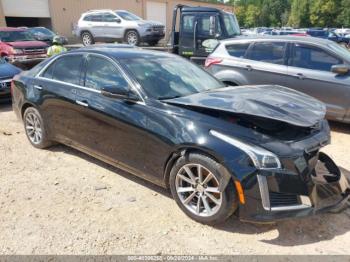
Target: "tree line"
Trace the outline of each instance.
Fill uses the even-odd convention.
[[[237,18],[241,27],[256,27],[263,26],[272,27],[291,26],[296,28],[315,27],[329,28],[340,27],[350,27],[350,0],[229,0],[229,4],[233,5],[234,7]]]

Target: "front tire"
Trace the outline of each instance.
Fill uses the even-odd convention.
[[[81,35],[81,39],[84,46],[89,46],[94,44],[95,42],[93,37],[91,33],[89,32],[83,32]]]
[[[223,192],[218,190],[222,181],[223,176],[220,172],[222,165],[211,158],[205,155],[197,153],[190,153],[189,155],[180,157],[174,165],[170,173],[170,187],[173,197],[180,208],[191,218],[203,224],[213,225],[222,223],[234,213],[238,206],[237,195],[231,179]]]
[[[23,117],[23,121],[26,135],[29,141],[33,146],[37,148],[42,149],[49,147],[53,144],[48,138],[44,122],[40,113],[37,109],[33,107],[30,107],[25,110]]]
[[[127,31],[125,35],[125,39],[124,39],[127,44],[134,46],[138,46],[140,43],[140,37],[137,31],[135,30],[131,30]]]

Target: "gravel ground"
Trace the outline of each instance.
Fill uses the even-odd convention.
[[[298,220],[286,221],[271,225],[257,225],[240,222],[234,216],[225,224],[219,227],[204,226],[191,220],[181,212],[167,191],[103,163],[75,150],[59,145],[46,150],[37,150],[30,145],[26,138],[21,124],[16,118],[9,105],[0,105],[0,254],[7,254],[349,254],[350,238],[350,209],[340,214],[329,214]],[[325,149],[341,167],[350,169],[349,158],[347,154],[350,147],[350,125],[332,124],[332,144]]]

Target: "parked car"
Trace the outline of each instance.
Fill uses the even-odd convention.
[[[241,38],[233,40],[222,41],[212,54],[208,57],[206,65],[209,72],[210,72],[219,79],[231,85],[272,84],[282,85],[305,93],[314,97],[324,102],[327,107],[327,119],[350,123],[350,76],[349,72],[350,64],[350,52],[332,41],[311,37],[270,36],[262,38]]]
[[[350,40],[350,38],[347,38],[336,33],[331,31],[326,30],[322,30],[309,29],[306,33],[311,36],[321,38],[330,40],[335,42],[345,47],[348,47]]]
[[[13,77],[21,72],[21,70],[13,65],[9,64],[5,59],[0,57],[0,102],[7,101],[9,101],[11,98],[10,88],[12,79]]]
[[[68,44],[68,40],[66,37],[57,35],[57,34],[50,30],[44,27],[31,27],[27,29],[35,38],[36,40],[45,42],[46,43],[49,45],[52,45],[53,38],[56,36],[60,37],[62,39],[62,43],[64,44]]]
[[[0,30],[0,51],[1,57],[5,57],[8,61],[17,65],[30,64],[34,64],[39,62],[48,57],[46,53],[48,46],[47,44],[41,41],[37,41],[32,34],[27,31],[27,30],[22,28],[2,27]]]
[[[165,26],[159,22],[144,20],[136,15],[124,10],[92,10],[82,14],[74,30],[73,34],[81,38],[83,44],[86,46],[93,44],[97,41],[110,42],[123,41],[131,45],[138,45],[142,42],[145,42],[152,46],[157,44],[165,35]]]
[[[198,66],[181,57],[163,52],[150,51],[133,48],[94,48],[75,50],[49,59],[28,72],[15,77],[13,84],[13,107],[18,117],[22,119],[28,139],[35,148],[46,148],[54,141],[68,145],[152,182],[170,189],[177,204],[189,216],[199,222],[210,224],[220,223],[237,211],[241,219],[253,221],[270,221],[285,218],[300,217],[342,208],[349,197],[349,185],[337,166],[327,155],[319,152],[322,147],[330,142],[330,129],[325,118],[325,107],[320,101],[299,92],[274,85],[238,87],[225,87],[222,83]]]

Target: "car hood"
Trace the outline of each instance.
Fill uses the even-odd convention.
[[[266,85],[264,86],[245,86],[221,88],[216,90],[194,94],[184,97],[165,100],[169,104],[184,106],[197,107],[216,110],[248,115],[271,119],[287,123],[295,126],[308,127],[313,126],[325,117],[326,109],[323,103],[307,95],[281,86]]]
[[[20,73],[21,71],[20,69],[8,63],[0,63],[0,79],[6,79],[11,78],[15,75]]]
[[[15,48],[20,48],[37,47],[45,47],[49,46],[45,43],[41,41],[19,41],[17,42],[9,42],[5,43]]]

